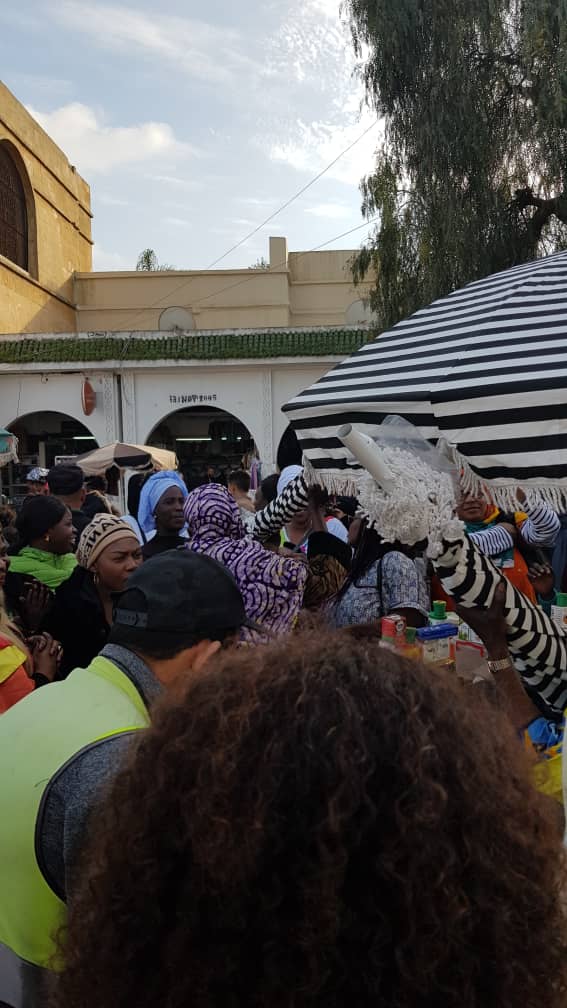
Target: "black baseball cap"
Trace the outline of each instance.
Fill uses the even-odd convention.
[[[149,633],[156,631],[173,634],[194,634],[201,639],[217,640],[219,635],[245,626],[262,633],[266,632],[247,618],[242,596],[236,582],[228,570],[215,560],[187,549],[167,551],[146,561],[129,578],[127,588],[115,598],[114,624],[129,626]]]

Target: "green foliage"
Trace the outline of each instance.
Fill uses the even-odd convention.
[[[132,337],[127,333],[120,335],[93,334],[87,338],[50,338],[11,340],[0,340],[0,364],[136,361],[178,361],[244,359],[263,359],[272,357],[337,356],[344,358],[368,342],[370,334],[367,328],[358,329],[318,329],[307,331],[280,330],[248,332],[195,332],[190,335]]]
[[[346,0],[355,49],[361,58],[368,101],[385,120],[385,134],[373,174],[362,182],[363,211],[368,218],[380,214],[380,223],[352,265],[358,281],[374,266],[380,279],[370,301],[385,328],[428,302],[480,277],[567,246],[567,0]]]
[[[256,259],[255,263],[248,267],[249,269],[254,270],[267,270],[271,267],[269,263],[263,256]]]
[[[147,248],[142,251],[138,257],[136,265],[136,271],[170,271],[175,269],[173,265],[159,263],[155,252],[153,249]]]

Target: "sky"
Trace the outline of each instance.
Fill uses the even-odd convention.
[[[285,235],[291,251],[315,248],[361,224],[359,181],[372,169],[379,133],[375,115],[366,107],[347,26],[339,15],[339,0],[172,0],[136,1],[22,0],[16,4],[0,2],[0,63],[3,81],[55,140],[91,187],[94,247],[93,268],[100,270],[134,269],[139,251],[153,247],[160,261],[180,269],[207,269],[355,141],[353,148],[295,202],[218,264],[218,268],[245,267],[268,255],[268,235]],[[365,225],[351,235],[331,242],[327,248],[357,248],[369,229]]]

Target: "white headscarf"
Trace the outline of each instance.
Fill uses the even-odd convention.
[[[280,495],[290,482],[303,472],[303,467],[298,465],[290,465],[283,469],[279,477],[277,485],[277,494]]]

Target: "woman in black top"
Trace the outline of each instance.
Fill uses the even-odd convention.
[[[178,473],[171,471],[163,471],[154,474],[144,485],[141,492],[138,513],[138,523],[147,540],[142,547],[143,558],[147,559],[162,552],[187,545],[187,539],[180,534],[185,525],[183,508],[187,493],[185,485]]]
[[[112,622],[113,594],[124,590],[129,576],[142,562],[141,546],[130,526],[115,516],[101,513],[95,516],[82,534],[77,551],[78,565],[71,576],[56,590],[54,599],[43,618],[41,629],[53,634],[56,627],[58,638],[63,648],[63,655],[57,678],[65,678],[74,668],[87,666],[106,644]]]

